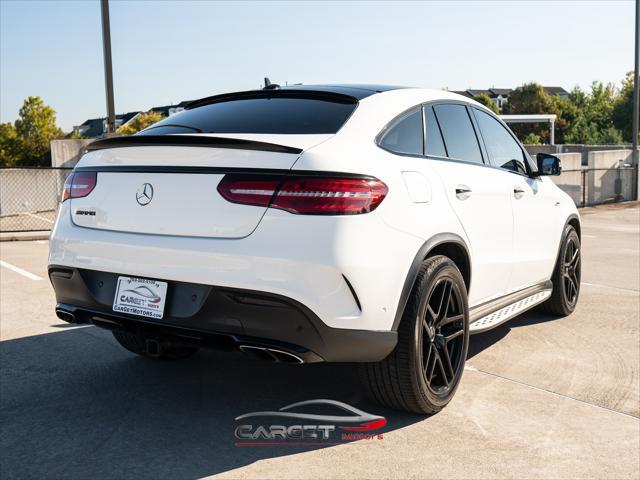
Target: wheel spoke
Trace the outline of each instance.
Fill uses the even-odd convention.
[[[463,314],[458,314],[460,315],[456,315],[449,317],[445,317],[441,319],[441,320],[437,322],[436,326],[442,327],[442,326],[458,321],[463,320],[464,316]]]
[[[440,370],[442,378],[445,384],[445,387],[449,385],[449,381],[446,374],[444,364],[443,366],[443,361],[441,356],[439,356],[438,359],[439,370]]]
[[[572,266],[576,266],[573,264],[577,264],[577,263],[579,259],[579,248],[576,248],[570,261],[569,260],[569,265]]]
[[[444,337],[447,343],[458,337],[463,335],[464,334],[464,330],[462,329],[460,330],[459,330],[454,333]]]
[[[434,322],[437,320],[437,314],[430,305],[427,305],[427,314],[429,314]]]
[[[447,348],[444,345],[444,347],[440,349],[440,358],[443,364],[443,366],[448,372],[450,376],[451,380],[452,380],[455,375],[451,362],[450,356]]]
[[[429,362],[431,358],[431,352],[433,348],[433,344],[429,343],[426,359],[424,362],[424,366],[425,374],[428,370]]]
[[[430,383],[432,381],[436,364],[438,360],[438,354],[437,349],[433,348],[434,351],[433,362],[430,369],[426,369],[427,373],[427,382]]]
[[[451,291],[451,284],[449,281],[445,281],[444,284],[442,295],[440,300],[438,309],[437,314],[438,319],[445,317],[447,315],[448,307],[450,301]],[[443,311],[444,308],[444,313]]]
[[[423,320],[422,324],[423,326],[423,328],[427,334],[428,337],[431,338],[429,325],[428,324],[426,320]]]

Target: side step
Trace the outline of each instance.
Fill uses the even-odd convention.
[[[514,317],[532,308],[548,299],[552,293],[552,288],[545,288],[513,302],[473,321],[469,327],[469,334],[481,333],[496,327]]]

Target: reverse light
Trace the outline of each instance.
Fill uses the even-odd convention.
[[[97,172],[76,172],[70,174],[65,181],[62,196],[62,202],[70,198],[80,198],[88,196],[92,192],[96,185],[97,181]]]
[[[252,176],[231,174],[225,176],[218,186],[218,191],[226,200],[235,203],[268,207],[281,209],[296,214],[323,215],[342,215],[367,213],[376,209],[386,196],[388,189],[384,183],[377,179],[363,178],[319,177],[312,176],[286,177],[262,175]]]

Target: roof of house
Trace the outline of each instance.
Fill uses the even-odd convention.
[[[464,96],[469,98],[473,98],[473,95],[469,93],[467,92],[469,91],[450,91],[453,93]]]
[[[568,93],[564,88],[556,86],[543,86],[544,91],[549,94],[552,95],[569,95],[569,91]]]
[[[493,88],[489,89],[492,94],[496,96],[500,95],[505,96],[507,96],[514,90],[510,88]]]
[[[474,97],[483,94],[487,94],[485,95],[491,96],[491,91],[487,89],[467,89],[466,91],[470,96]]]
[[[88,127],[82,129],[84,135],[90,138],[98,137],[104,134],[104,126],[106,117],[100,117],[102,118],[87,119],[79,126],[76,128],[84,127]],[[129,112],[122,114],[117,114],[115,117],[117,121],[121,121],[122,124],[126,123],[141,112]]]

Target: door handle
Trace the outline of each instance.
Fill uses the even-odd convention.
[[[519,199],[523,197],[526,191],[518,187],[514,187],[513,191],[515,199]]]
[[[465,185],[459,185],[455,187],[456,197],[460,200],[466,200],[470,196],[472,192],[471,188]]]

